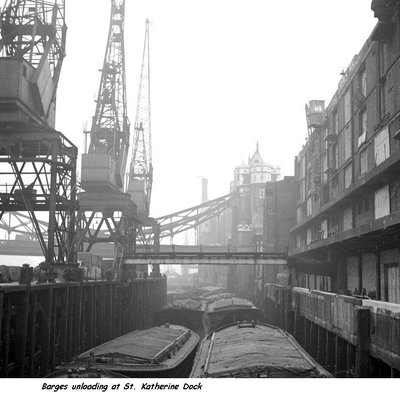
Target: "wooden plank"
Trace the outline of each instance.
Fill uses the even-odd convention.
[[[31,308],[29,326],[29,337],[30,341],[28,347],[28,365],[31,379],[37,376],[36,369],[38,365],[36,363],[36,331],[37,311],[38,307],[37,306],[37,297],[35,293],[32,293],[31,300]]]
[[[109,340],[113,338],[113,284],[114,283],[110,282],[108,288],[108,315],[107,322],[108,326],[107,331],[107,339]]]
[[[2,352],[3,338],[2,340],[3,335],[2,331],[2,327],[4,312],[4,296],[3,292],[0,292],[0,357],[2,356]],[[0,368],[0,374],[1,372],[1,366]]]
[[[326,343],[326,335],[327,331],[323,328],[319,326],[318,327],[318,336],[317,347],[318,345],[317,352],[317,361],[324,366],[325,366]]]
[[[310,340],[310,330],[311,322],[307,319],[305,319],[304,324],[304,349],[307,351],[309,351],[311,341]]]
[[[346,353],[347,357],[346,356],[347,365],[346,363],[348,373],[354,373],[355,371],[355,348],[351,343],[347,343],[347,349]]]
[[[336,337],[333,332],[327,331],[326,334],[326,356],[325,367],[332,373],[334,372],[335,368],[335,363],[336,341]]]
[[[49,371],[50,344],[50,332],[52,319],[51,315],[52,309],[53,289],[51,288],[47,290],[40,293],[39,299],[42,313],[40,341],[41,348],[40,361],[40,377],[43,377],[47,375]]]
[[[314,323],[310,322],[310,336],[309,347],[308,351],[310,355],[314,358],[318,357],[317,356],[318,344],[318,330],[319,326],[315,325]]]
[[[4,342],[3,367],[4,377],[8,377],[9,372],[10,350],[10,331],[11,309],[11,295],[7,295],[5,298],[5,303],[3,306],[5,307],[4,324],[4,336],[3,338]]]
[[[95,312],[96,304],[95,287],[91,286],[90,285],[87,289],[87,299],[88,297],[87,306],[87,328],[88,340],[86,349],[90,349],[94,347],[96,345],[95,336]]]
[[[81,283],[79,287],[78,289],[77,287],[77,295],[76,316],[76,321],[77,319],[76,327],[78,331],[77,330],[76,341],[76,354],[79,354],[82,350],[82,320],[83,290],[83,283]]]
[[[100,312],[99,313],[99,322],[97,326],[98,328],[99,343],[104,343],[105,341],[104,337],[105,333],[105,311],[104,296],[105,284],[103,283],[99,286],[98,293],[100,302],[99,307]]]
[[[16,323],[19,323],[16,327],[15,336],[15,362],[17,365],[17,369],[16,373],[18,377],[24,377],[25,366],[26,356],[26,350],[28,327],[29,308],[30,286],[28,285],[25,292],[18,293],[15,295],[16,313]]]
[[[335,376],[338,377],[344,377],[346,373],[347,369],[346,365],[347,363],[346,359],[347,357],[346,341],[340,337],[336,335],[336,341],[335,362]]]
[[[68,324],[69,302],[69,290],[70,290],[68,284],[63,291],[63,295],[61,303],[63,307],[60,328],[60,342],[63,346],[63,351],[61,355],[61,360],[64,361],[70,360],[70,357],[68,341]]]
[[[57,307],[59,290],[55,289],[53,290],[52,288],[53,292],[53,299],[51,309],[50,335],[50,352],[49,363],[51,372],[55,367],[56,365],[56,354],[57,350],[56,343],[57,342],[56,337],[57,316]]]

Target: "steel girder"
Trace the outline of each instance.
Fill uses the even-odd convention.
[[[28,113],[30,118],[43,125],[55,126],[55,102],[57,87],[65,54],[66,35],[65,12],[64,0],[6,0],[0,14],[0,56],[5,60],[15,60],[23,64],[23,77],[30,82],[30,86],[23,88],[31,91],[31,98],[20,91],[20,100],[25,101],[23,109]],[[3,95],[2,101],[15,100],[15,96],[9,97]],[[28,103],[33,99],[34,104]]]
[[[5,229],[9,232],[26,231],[30,222],[40,245],[47,263],[59,263],[64,264],[76,262],[73,243],[75,228],[75,212],[77,208],[76,193],[76,172],[77,148],[66,138],[61,133],[49,128],[43,128],[33,125],[18,123],[0,123],[0,223],[6,223]],[[15,216],[6,215],[11,213]],[[14,212],[25,212],[20,214]]]

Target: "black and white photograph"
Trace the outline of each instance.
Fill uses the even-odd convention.
[[[177,393],[182,394],[227,392],[242,393],[264,389],[282,393],[324,393],[374,391],[393,385],[400,374],[400,0],[0,0],[0,387],[7,394],[17,391],[42,394]],[[374,379],[372,389],[364,379]]]

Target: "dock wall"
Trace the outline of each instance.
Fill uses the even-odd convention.
[[[337,377],[400,377],[400,305],[373,300],[369,300],[300,288],[293,288],[270,284],[266,284],[264,288],[263,307],[269,322],[282,328],[293,334],[310,355]]]
[[[136,279],[129,283],[113,281],[96,281],[23,285],[9,284],[0,286],[0,377],[43,377],[55,368],[57,364],[69,360],[80,353],[133,330],[151,327],[154,323],[154,313],[166,303],[167,277]]]

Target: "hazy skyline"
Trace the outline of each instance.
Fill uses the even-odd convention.
[[[363,0],[324,2],[319,0],[275,2],[259,0],[233,1],[144,0],[126,2],[125,43],[129,119],[134,122],[146,17],[152,22],[150,33],[151,83],[154,181],[151,208],[151,215],[156,217],[200,203],[200,182],[196,175],[209,178],[209,199],[228,193],[234,168],[253,154],[258,140],[261,154],[266,162],[281,166],[282,175],[292,175],[294,156],[300,151],[306,135],[304,104],[310,99],[324,99],[328,103],[336,90],[341,70],[347,67],[354,55],[358,53],[376,23],[369,3]],[[83,151],[83,129],[90,128],[97,92],[108,31],[110,0],[86,0],[82,2],[67,2],[66,16],[68,28],[67,41],[67,55],[64,61],[57,97],[57,129],[65,134]]]

